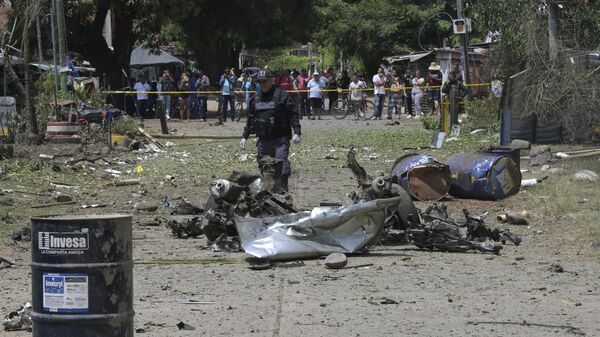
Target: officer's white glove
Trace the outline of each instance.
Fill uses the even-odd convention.
[[[301,136],[297,134],[294,134],[292,138],[292,140],[295,144],[299,144],[301,141]]]
[[[240,148],[243,149],[245,148],[247,140],[246,138],[242,138],[240,141]]]

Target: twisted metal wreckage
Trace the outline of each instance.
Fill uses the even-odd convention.
[[[463,210],[465,220],[457,221],[450,218],[446,206],[440,203],[435,203],[420,214],[410,196],[398,183],[398,178],[394,176],[371,178],[356,160],[354,148],[347,155],[347,163],[358,183],[358,189],[349,195],[353,203],[347,206],[335,205],[322,205],[309,211],[300,211],[293,206],[291,196],[282,189],[279,183],[282,161],[268,157],[260,163],[260,176],[236,171],[228,178],[215,180],[210,185],[211,195],[204,210],[199,210],[199,215],[191,218],[167,220],[167,224],[178,237],[205,235],[215,250],[244,251],[252,256],[269,260],[283,260],[316,257],[336,252],[347,253],[360,252],[377,243],[390,244],[412,244],[422,249],[456,252],[475,250],[498,255],[503,246],[490,243],[489,240],[504,244],[508,241],[518,246],[522,240],[506,229],[490,229],[483,223],[487,213],[473,217],[467,210]]]

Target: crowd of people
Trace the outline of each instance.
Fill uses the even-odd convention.
[[[399,118],[403,115],[407,118],[419,118],[423,115],[438,114],[440,105],[443,79],[439,64],[432,62],[428,68],[428,74],[424,77],[419,69],[407,69],[403,72],[394,67],[390,69],[379,68],[368,83],[364,76],[357,73],[350,76],[347,70],[337,73],[333,67],[321,72],[315,71],[309,75],[307,70],[282,70],[274,73],[274,85],[289,93],[296,103],[301,118],[321,120],[323,110],[332,110],[339,98],[353,103],[365,102],[372,92],[376,108],[370,119]],[[247,112],[250,100],[261,89],[256,81],[256,71],[242,71],[238,78],[234,68],[226,68],[214,84],[202,68],[194,73],[188,70],[182,72],[177,81],[169,69],[165,69],[158,80],[149,84],[145,75],[139,75],[136,82],[131,82],[131,89],[136,92],[135,114],[147,118],[158,117],[158,113],[163,113],[167,119],[177,115],[181,121],[193,118],[203,122],[208,118],[208,97],[218,96],[217,114],[221,122],[239,120],[239,115]],[[453,81],[462,85],[462,78],[459,66],[455,65],[451,72]],[[148,94],[150,91],[160,93],[156,95]]]

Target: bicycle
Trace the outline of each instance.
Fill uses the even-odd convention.
[[[371,101],[364,98],[360,101],[356,101],[350,100],[346,98],[336,100],[333,104],[330,112],[335,119],[344,119],[350,114],[354,115],[356,120],[365,120],[370,118],[374,115],[375,111],[375,104]]]

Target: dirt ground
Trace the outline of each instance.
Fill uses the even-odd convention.
[[[141,336],[485,336],[600,336],[600,307],[599,212],[598,183],[572,182],[568,176],[553,177],[506,200],[495,202],[452,199],[445,201],[454,216],[458,216],[465,207],[475,213],[490,211],[487,224],[507,227],[524,238],[520,246],[506,245],[499,256],[476,253],[451,253],[420,251],[411,246],[375,246],[367,253],[349,257],[349,268],[329,271],[320,259],[304,261],[303,266],[256,271],[250,270],[243,253],[212,252],[203,237],[195,239],[174,239],[167,228],[143,226],[157,216],[168,214],[164,207],[153,213],[140,213],[132,208],[137,201],[161,202],[165,198],[185,197],[202,206],[208,195],[208,182],[215,177],[226,177],[234,168],[256,172],[253,141],[245,150],[238,149],[238,140],[172,140],[174,146],[159,154],[140,154],[123,151],[108,155],[125,163],[117,166],[83,165],[75,171],[64,167],[56,173],[47,162],[36,164],[39,153],[59,153],[76,155],[82,151],[77,145],[47,145],[36,148],[18,149],[20,158],[1,164],[9,179],[0,180],[0,187],[41,192],[53,182],[65,182],[82,186],[72,193],[79,204],[32,210],[30,205],[47,201],[42,197],[20,193],[1,197],[0,215],[10,215],[14,220],[1,225],[0,255],[16,259],[16,267],[0,270],[0,313],[6,313],[31,300],[30,243],[10,241],[11,230],[26,224],[32,214],[91,213],[80,208],[82,202],[104,202],[109,206],[94,212],[125,212],[134,214],[134,292],[135,328],[145,328]],[[291,146],[290,156],[294,170],[290,183],[296,206],[310,208],[324,201],[349,203],[345,195],[356,187],[345,164],[346,151],[353,145],[358,149],[358,159],[372,175],[388,172],[395,158],[409,151],[431,153],[444,160],[453,152],[487,145],[493,141],[494,135],[467,135],[439,150],[425,149],[431,141],[430,133],[422,130],[418,121],[401,119],[401,126],[386,126],[387,121],[361,122],[328,120],[303,122],[303,144]],[[242,123],[214,126],[194,121],[189,123],[171,122],[168,127],[186,135],[240,136]],[[524,210],[533,214],[529,226],[500,225],[495,218],[502,210]],[[107,187],[111,179],[99,173],[107,168],[121,170],[125,178],[140,177],[142,186]],[[599,169],[598,160],[575,160],[563,166],[570,175],[580,168]],[[159,129],[157,121],[145,121],[146,130],[155,132]],[[175,326],[180,320],[196,328],[190,331],[180,330]],[[28,336],[27,332],[0,332],[1,336]],[[188,300],[206,301],[206,304],[182,304]],[[527,177],[543,175],[537,167]],[[555,271],[554,264],[562,265],[564,272]],[[417,207],[424,208],[430,204],[418,202]],[[139,164],[144,172],[135,173]]]

